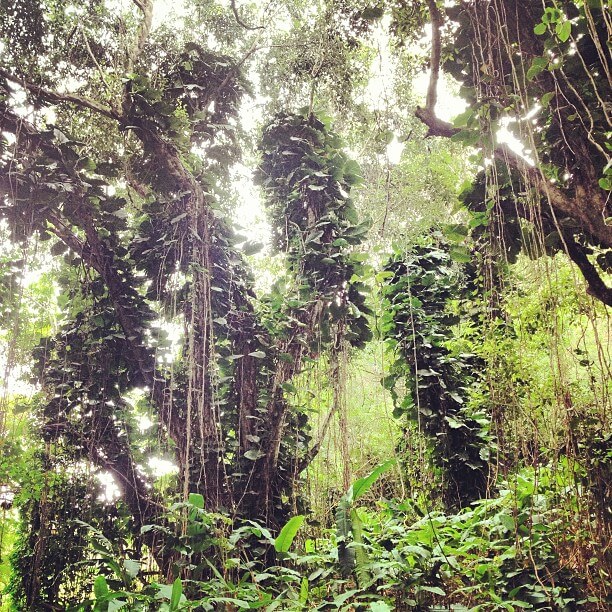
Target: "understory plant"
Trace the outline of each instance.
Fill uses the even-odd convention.
[[[383,464],[367,477],[357,480],[340,505],[335,516],[344,518],[335,529],[325,529],[314,538],[306,535],[313,527],[303,526],[304,516],[293,517],[277,535],[251,520],[232,524],[229,518],[205,511],[197,495],[179,509],[186,521],[183,535],[178,537],[175,551],[177,564],[193,576],[195,568],[189,566],[190,552],[205,541],[208,552],[198,577],[165,581],[146,571],[146,562],[107,557],[107,570],[96,579],[93,596],[78,606],[80,610],[229,610],[255,609],[276,610],[434,610],[446,605],[455,610],[560,610],[595,609],[596,599],[584,596],[584,587],[569,563],[560,558],[558,547],[566,532],[578,500],[575,489],[569,485],[574,476],[568,461],[536,469],[524,469],[500,485],[497,497],[480,500],[454,514],[435,510],[430,512],[408,501],[383,500],[374,508],[359,507],[356,500],[389,465]],[[273,549],[276,555],[275,563],[263,563]]]

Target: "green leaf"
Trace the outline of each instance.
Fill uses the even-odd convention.
[[[343,167],[344,177],[346,182],[350,185],[352,185],[360,183],[362,179],[361,170],[359,165],[356,161],[348,159]]]
[[[537,57],[534,58],[530,67],[527,72],[526,77],[528,80],[532,80],[544,70],[545,70],[548,65],[548,59],[544,57]]]
[[[249,352],[249,356],[256,357],[254,358],[262,359],[266,357],[266,353],[260,350],[258,350],[250,353]]]
[[[300,589],[300,593],[299,600],[302,605],[306,604],[308,600],[309,588],[309,582],[307,577],[303,577],[301,582]]]
[[[288,552],[295,537],[305,518],[304,514],[293,517],[284,525],[274,543],[275,550],[280,553],[284,553]]]
[[[395,463],[395,459],[390,459],[377,467],[367,476],[356,481],[352,486],[350,492],[350,496],[351,501],[355,501],[369,490],[369,489],[378,477],[392,467]]]
[[[392,612],[392,609],[386,602],[380,601],[376,602],[371,602],[370,604],[370,608],[369,608],[371,612]]]
[[[423,585],[417,588],[422,591],[431,592],[431,593],[439,595],[444,596],[446,595],[445,591],[439,587]]]
[[[571,21],[567,20],[561,23],[557,23],[555,30],[557,36],[561,42],[565,42],[570,38],[572,26]]]
[[[250,449],[244,453],[244,457],[252,461],[256,461],[260,458],[265,456],[265,453],[258,449]]]
[[[109,592],[109,588],[105,576],[98,576],[94,583],[94,594],[97,599],[103,599]]]
[[[459,245],[452,247],[449,251],[450,257],[455,261],[459,263],[467,263],[471,261],[472,257],[470,252],[468,248]]]
[[[442,229],[444,236],[453,242],[462,242],[467,237],[468,233],[468,229],[466,225],[462,224],[448,224],[442,227]]]
[[[468,109],[456,116],[453,120],[453,126],[458,128],[465,127],[469,125],[476,111],[472,108],[468,108]]]
[[[466,146],[476,146],[480,142],[481,138],[481,133],[479,130],[471,129],[462,129],[451,137],[450,141],[460,143]]]
[[[177,610],[179,606],[181,600],[182,592],[182,583],[180,578],[176,578],[173,584],[172,589],[170,600],[170,610]]]
[[[123,565],[124,563],[124,568],[127,574],[131,578],[135,578],[138,574],[140,570],[140,564],[138,561],[131,559],[125,559]]]
[[[557,8],[547,7],[542,17],[542,23],[557,23],[561,17],[561,13]]]
[[[286,382],[282,384],[282,388],[285,392],[290,393],[297,393],[297,387],[293,384],[289,382]]]
[[[541,22],[534,27],[534,33],[537,35],[542,35],[547,31],[547,27],[546,24]]]
[[[336,596],[333,601],[335,606],[339,608],[352,596],[360,591],[357,589],[353,589],[341,594]]]
[[[188,498],[189,504],[195,507],[200,509],[204,509],[204,498],[201,494],[193,493],[189,493],[189,497]]]
[[[543,107],[547,107],[555,96],[555,92],[546,92],[541,98],[540,103]]]
[[[501,513],[499,516],[499,520],[506,530],[510,532],[514,532],[515,528],[516,528],[515,521],[513,517],[505,513]]]

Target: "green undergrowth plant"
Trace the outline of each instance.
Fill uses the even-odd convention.
[[[559,542],[567,536],[568,526],[579,501],[572,483],[575,469],[565,460],[538,469],[526,468],[500,484],[497,497],[480,500],[454,514],[419,507],[412,501],[380,500],[375,507],[358,506],[359,498],[391,463],[381,464],[369,475],[356,481],[341,501],[336,512],[337,525],[315,538],[308,537],[309,528],[303,516],[292,517],[276,535],[253,521],[230,524],[230,518],[207,513],[194,495],[183,507],[188,510],[186,528],[175,550],[182,577],[164,581],[144,570],[147,564],[115,559],[108,564],[109,572],[96,578],[93,596],[81,605],[78,610],[283,610],[325,610],[364,611],[453,609],[458,610],[589,610],[603,604],[588,595],[573,566],[559,554]],[[202,524],[207,525],[209,546],[199,578],[189,564],[189,549]],[[276,561],[269,563],[271,550],[276,552]]]

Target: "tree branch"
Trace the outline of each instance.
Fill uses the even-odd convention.
[[[432,36],[432,49],[430,63],[430,77],[426,99],[426,108],[433,116],[435,113],[435,107],[437,100],[437,89],[439,77],[441,54],[441,38],[442,16],[435,0],[427,0],[431,18]]]
[[[257,30],[264,29],[264,25],[258,26],[250,26],[243,21],[240,17],[237,9],[235,0],[230,0],[230,5],[234,15],[236,21],[239,25],[248,30]]]
[[[504,144],[498,144],[493,151],[495,157],[510,167],[516,169],[526,177],[537,190],[547,198],[553,208],[572,218],[605,247],[612,247],[612,226],[606,223],[603,212],[607,206],[600,192],[577,187],[574,197],[555,185],[542,173],[541,169],[528,163],[525,159]],[[441,37],[442,17],[435,0],[427,0],[431,17],[432,33],[431,70],[425,108],[417,107],[415,114],[429,129],[428,136],[450,137],[461,131],[448,123],[436,117],[434,108],[437,100],[437,93],[441,56]]]
[[[494,150],[495,157],[510,167],[516,169],[531,182],[538,192],[548,199],[552,207],[575,220],[583,229],[597,239],[605,247],[612,248],[612,225],[607,225],[601,213],[594,201],[584,201],[576,196],[572,197],[554,184],[544,176],[539,168],[530,164],[523,158],[512,150],[505,144],[498,144]],[[592,195],[592,199],[596,201],[596,196]]]
[[[127,62],[125,68],[126,73],[132,72],[134,65],[143,49],[151,29],[153,13],[153,4],[151,0],[132,0],[133,2],[142,13],[143,18],[138,28],[137,35],[132,45],[128,51]]]
[[[319,453],[322,444],[326,436],[332,421],[332,418],[337,411],[338,407],[338,403],[334,402],[326,415],[316,440],[301,460],[297,469],[298,473],[302,472],[309,466]]]
[[[599,300],[608,306],[612,307],[612,288],[607,287],[594,266],[589,260],[585,250],[574,238],[569,232],[563,232],[562,236],[566,247],[567,253],[571,260],[577,265],[581,272],[587,283],[587,293]]]
[[[42,99],[49,102],[58,103],[68,103],[91,110],[116,121],[121,121],[121,115],[114,110],[92,99],[68,93],[62,94],[42,87],[15,76],[0,68],[0,76],[12,82],[16,83],[28,91],[37,95]]]
[[[431,18],[432,38],[432,47],[430,61],[430,77],[426,97],[426,103],[424,108],[417,106],[415,114],[429,129],[427,135],[434,136],[450,137],[459,132],[459,129],[455,128],[450,124],[436,117],[435,112],[435,108],[437,101],[437,90],[439,78],[441,58],[441,30],[443,23],[442,15],[437,5],[436,0],[427,0]]]

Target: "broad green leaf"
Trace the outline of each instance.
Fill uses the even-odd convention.
[[[392,609],[386,602],[380,601],[376,602],[371,602],[370,604],[370,608],[369,608],[371,612],[392,612]]]
[[[459,263],[468,263],[471,261],[472,257],[469,249],[460,245],[452,247],[449,251],[451,258]]]
[[[544,70],[545,70],[548,65],[548,59],[544,57],[537,57],[534,58],[530,67],[527,72],[526,77],[528,80],[532,80]]]
[[[547,27],[546,24],[541,22],[534,27],[534,33],[537,35],[542,35],[547,31]]]
[[[170,610],[177,610],[181,601],[182,591],[182,582],[180,578],[176,578],[172,586],[170,601]]]
[[[336,596],[333,601],[335,606],[339,608],[351,597],[360,591],[357,589],[353,589],[341,594]]]
[[[288,552],[297,533],[304,521],[305,517],[304,515],[300,515],[293,517],[284,525],[274,543],[275,550],[280,553],[284,553]]]
[[[395,459],[390,459],[373,470],[368,476],[359,479],[352,485],[349,497],[351,501],[355,501],[369,490],[369,489],[378,477],[392,467],[395,463]]]
[[[98,576],[94,583],[94,594],[97,599],[101,599],[105,597],[109,592],[109,588],[105,576]]]
[[[547,107],[555,96],[555,92],[546,92],[541,98],[540,103],[543,107]]]
[[[266,355],[265,352],[261,351],[262,350],[259,350],[248,353],[250,354],[248,355],[256,358],[261,359],[265,358]]]
[[[265,456],[265,453],[258,449],[250,449],[244,453],[244,457],[252,461],[256,461],[260,458]]]
[[[472,108],[468,108],[463,112],[456,116],[453,120],[453,126],[459,128],[468,126],[476,111]]]
[[[351,520],[355,555],[355,566],[358,583],[362,588],[370,581],[371,577],[367,569],[367,565],[369,561],[368,556],[363,545],[363,524],[356,509],[352,508],[350,516]]]
[[[124,562],[124,568],[127,574],[131,578],[135,578],[138,574],[140,570],[140,564],[138,561],[131,559],[125,559]]]
[[[445,591],[439,587],[423,585],[417,588],[422,591],[432,592],[431,593],[439,595],[444,596],[446,595]]]
[[[443,234],[450,240],[454,242],[461,242],[467,237],[468,233],[468,229],[466,225],[462,224],[448,224],[444,226],[443,225],[442,230]]]
[[[300,587],[300,592],[299,601],[304,605],[308,602],[309,588],[309,582],[308,578],[304,577],[303,576]]]
[[[197,507],[195,508],[203,509],[204,507],[204,497],[200,494],[194,493],[190,493],[189,496],[188,500],[191,505]]]
[[[566,42],[569,38],[571,34],[572,25],[570,21],[566,19],[566,21],[557,24],[555,30],[557,36],[561,42]]]

